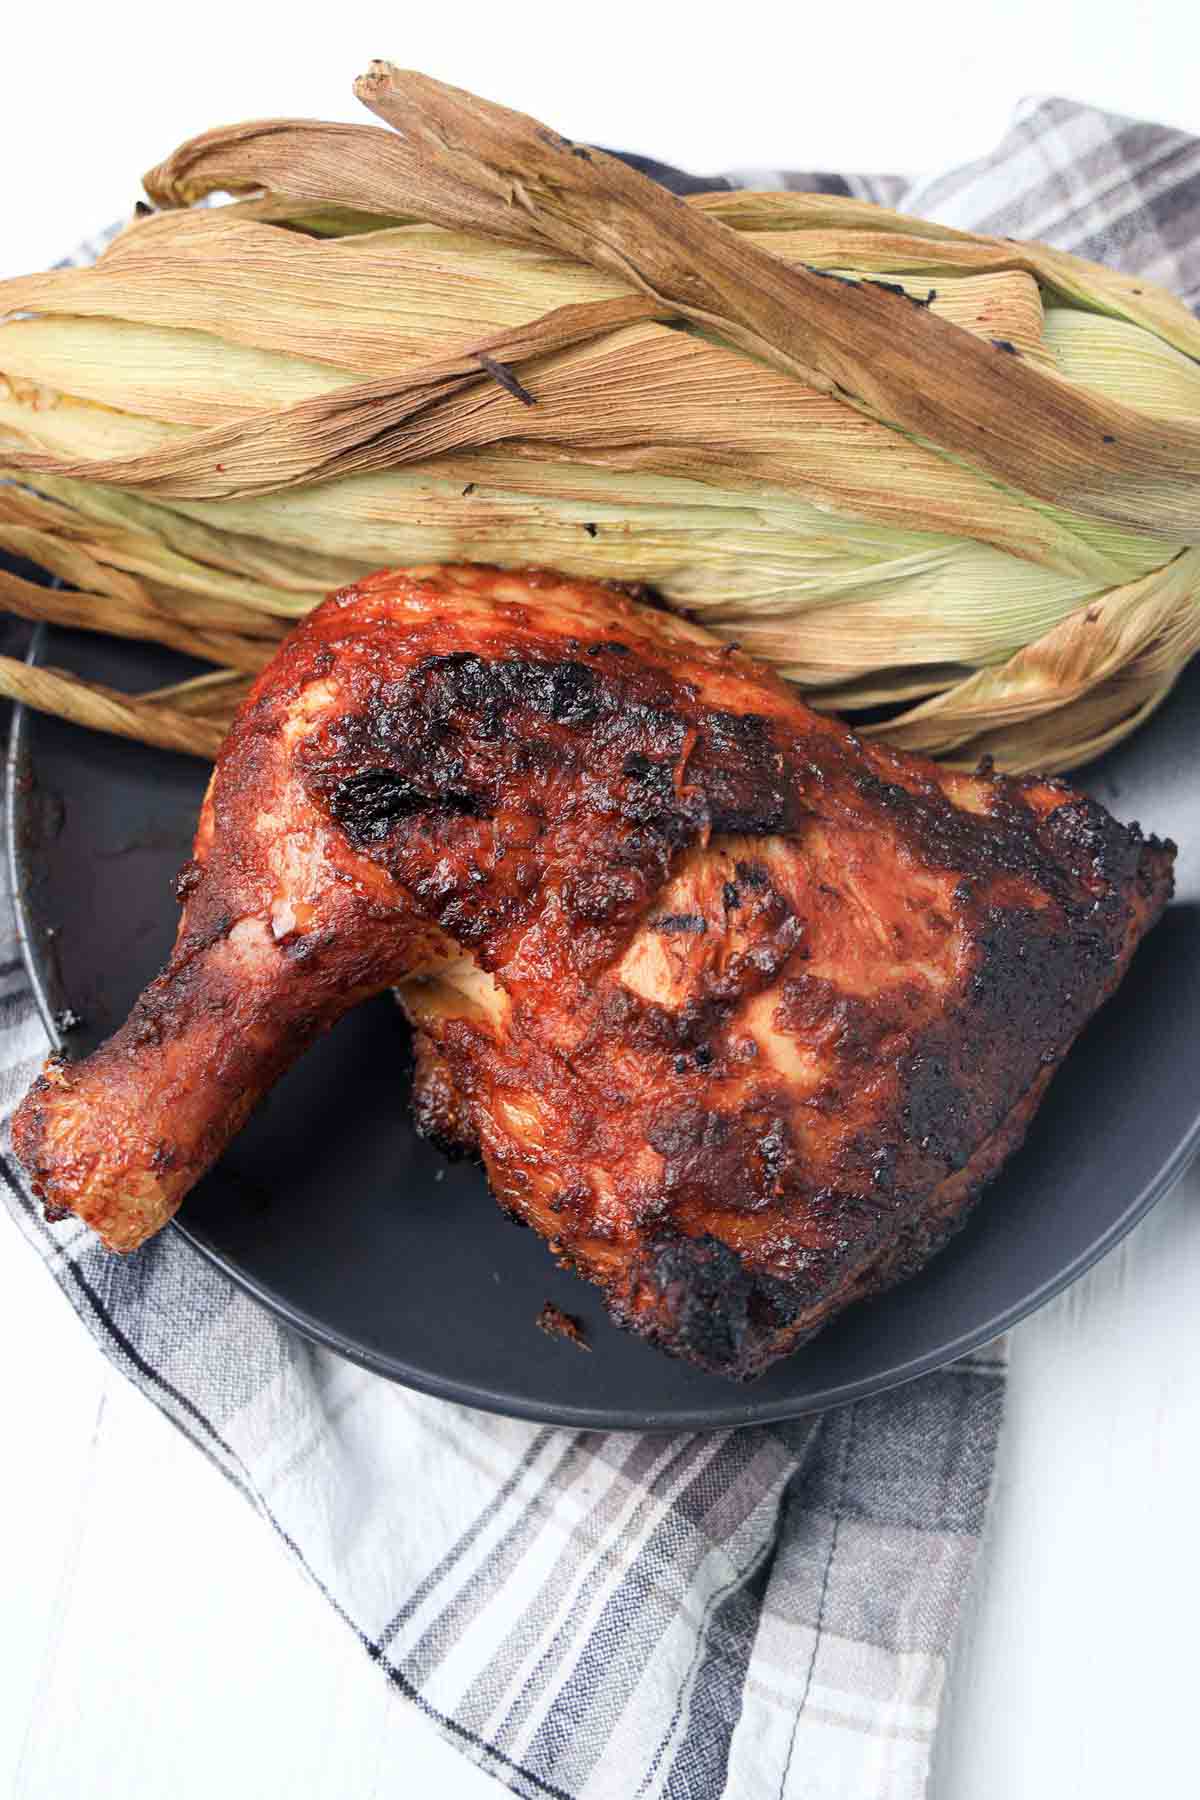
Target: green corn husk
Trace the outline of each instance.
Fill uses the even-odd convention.
[[[1044,247],[976,237],[836,196],[724,193],[677,201],[602,153],[570,145],[531,121],[424,78],[376,64],[357,90],[389,128],[274,121],[215,131],[185,145],[145,180],[160,211],[133,222],[90,269],[63,269],[0,283],[0,470],[19,484],[0,490],[0,541],[78,588],[72,597],[6,589],[16,609],[159,639],[247,675],[262,665],[282,629],[330,590],[382,565],[472,560],[643,583],[782,669],[821,707],[890,709],[869,731],[960,763],[991,753],[1002,768],[1060,770],[1101,752],[1148,716],[1200,643],[1200,322],[1162,290]]]

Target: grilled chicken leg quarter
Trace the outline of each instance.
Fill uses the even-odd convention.
[[[296,630],[258,681],[225,743],[202,812],[174,955],[118,1033],[85,1062],[51,1062],[13,1122],[16,1151],[48,1206],[76,1210],[114,1249],[131,1250],[162,1226],[279,1075],[349,1007],[397,986],[417,1039],[416,1115],[423,1130],[479,1153],[500,1204],[538,1229],[558,1256],[603,1286],[613,1317],[668,1350],[737,1377],[755,1374],[856,1299],[917,1269],[944,1240],[1017,1143],[1076,1033],[1112,989],[1170,893],[1173,849],[1117,824],[1095,803],[1057,782],[966,776],[868,743],[804,706],[780,680],[698,629],[603,587],[553,576],[463,567],[383,573],[332,597]]]

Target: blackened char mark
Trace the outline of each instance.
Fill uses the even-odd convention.
[[[952,1028],[940,1024],[921,1034],[900,1070],[901,1138],[916,1147],[933,1179],[962,1168],[982,1140],[995,1131],[1044,1068],[1058,1062],[1092,1012],[1111,977],[1117,957],[1113,933],[1106,920],[1107,900],[1100,900],[1092,911],[1064,918],[1056,908],[989,907],[978,922],[972,972],[968,978],[962,1010]]]
[[[614,1299],[613,1310],[620,1323],[655,1342],[660,1348],[734,1380],[751,1380],[769,1362],[777,1335],[793,1326],[839,1278],[845,1258],[839,1247],[816,1248],[795,1258],[798,1278],[787,1281],[747,1269],[734,1250],[712,1234],[692,1236],[668,1232],[651,1242],[635,1267],[627,1303]]]
[[[712,829],[720,834],[762,836],[783,834],[797,829],[802,813],[799,784],[791,760],[776,748],[769,722],[762,715],[711,711],[704,715],[699,741],[689,765],[689,778],[701,782],[711,814]]]
[[[732,1370],[739,1364],[750,1326],[750,1292],[752,1283],[735,1252],[713,1235],[696,1238],[669,1237],[650,1247],[643,1266],[643,1278],[651,1319],[666,1328],[664,1337],[678,1352],[710,1368]]]
[[[427,708],[434,719],[469,721],[481,736],[496,737],[511,711],[520,709],[562,724],[582,726],[612,704],[612,696],[605,694],[595,670],[576,660],[542,661],[518,658],[486,659],[473,652],[454,652],[425,659],[414,667],[407,685],[415,689],[427,684]]]
[[[422,812],[492,818],[500,807],[536,812],[537,789],[570,782],[590,812],[620,816],[630,827],[646,829],[672,853],[710,832],[769,835],[795,829],[802,812],[794,770],[763,716],[705,709],[693,689],[640,666],[607,668],[574,657],[540,660],[530,655],[489,657],[465,650],[426,657],[397,679],[359,689],[358,704],[303,746],[300,755],[308,787],[360,847],[383,845],[405,821]]]
[[[405,817],[439,811],[473,816],[482,810],[481,797],[455,781],[451,773],[439,782],[436,771],[431,771],[432,778],[421,782],[403,771],[376,767],[334,782],[328,797],[329,812],[353,842],[362,846],[383,840]]]
[[[1050,814],[1041,827],[1041,837],[1051,857],[1069,867],[1081,885],[1103,887],[1106,915],[1110,920],[1114,907],[1123,911],[1140,870],[1162,857],[1173,858],[1177,850],[1174,842],[1145,836],[1136,822],[1124,827],[1090,796],[1079,795]],[[1168,871],[1168,900],[1173,882]]]
[[[1107,981],[1115,958],[1115,948],[1102,925],[1102,906],[1093,917],[1068,922],[1067,931],[1051,910],[996,906],[984,911],[977,937],[978,949],[968,992],[969,1007],[994,1041],[1017,1042],[1055,1052],[1073,1037],[1092,1010]]]
[[[964,880],[1010,875],[1033,885],[1065,907],[1091,906],[1098,897],[1103,902],[1107,926],[1118,930],[1132,880],[1146,851],[1173,855],[1174,845],[1144,838],[1137,826],[1123,827],[1090,797],[1064,794],[1064,804],[1045,813],[1028,803],[1025,788],[1044,784],[1033,778],[994,777],[986,813],[967,812],[954,807],[936,785],[927,782],[914,789],[865,769],[852,776],[852,785],[863,802],[887,816],[894,829],[928,868],[956,870]]]

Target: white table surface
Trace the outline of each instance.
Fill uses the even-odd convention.
[[[6,10],[0,144],[4,205],[0,276],[46,263],[131,203],[139,172],[189,132],[242,116],[288,113],[355,118],[349,80],[381,53],[536,113],[571,133],[711,170],[778,165],[919,170],[984,152],[1022,94],[1056,91],[1196,129],[1200,29],[1193,1],[1009,0],[1003,9],[947,3],[843,9],[741,5],[720,12],[608,2],[584,32],[582,9],[490,4],[418,9],[341,5],[310,27],[299,9],[210,4],[200,12],[117,4]],[[404,1800],[432,1793],[459,1800],[498,1791],[407,1709],[237,1496],[105,1363],[16,1234],[0,1223],[0,1323],[5,1477],[0,1486],[0,1793],[26,1800],[169,1797],[173,1800]],[[1104,1264],[1013,1335],[1009,1409],[990,1530],[966,1606],[935,1761],[934,1800],[1098,1800],[1195,1792],[1196,1493],[1200,1492],[1200,1175],[1194,1172]]]

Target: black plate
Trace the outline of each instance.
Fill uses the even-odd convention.
[[[1200,1143],[1200,823],[1200,662],[1140,736],[1088,772],[1087,785],[1120,815],[1181,840],[1180,897],[1140,953],[1120,993],[1089,1028],[1054,1084],[1028,1138],[960,1236],[916,1280],[843,1316],[813,1343],[745,1389],[673,1361],[611,1327],[591,1286],[556,1269],[539,1239],[503,1220],[475,1168],[447,1163],[413,1134],[406,1109],[407,1033],[395,1004],[384,996],[343,1021],[283,1082],[214,1171],[187,1200],[175,1227],[242,1286],[305,1334],[400,1382],[465,1403],[551,1422],[610,1428],[710,1428],[779,1419],[850,1400],[914,1377],[982,1344],[1048,1299],[1111,1247],[1169,1186]],[[187,856],[207,770],[200,764],[17,711],[9,764],[10,848],[31,976],[48,1023],[70,1008],[82,1019],[64,1038],[72,1055],[86,1052],[108,1034],[167,955],[177,917],[171,882]],[[54,630],[34,645],[38,658],[133,692],[180,676],[192,666],[152,647]],[[547,1297],[584,1320],[592,1355],[542,1335],[534,1320]]]

